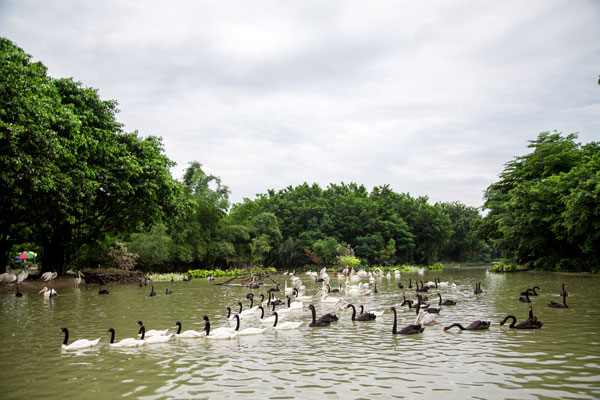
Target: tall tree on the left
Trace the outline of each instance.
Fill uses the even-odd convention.
[[[140,138],[137,133],[123,133],[121,124],[115,120],[117,102],[101,100],[95,89],[85,87],[71,79],[53,79],[47,76],[46,68],[7,39],[0,37],[0,194],[0,255],[5,262],[12,244],[29,241],[40,245],[43,270],[63,271],[71,256],[75,254],[81,245],[93,243],[108,233],[122,236],[142,225],[155,223],[172,208],[178,186],[168,171],[173,164],[164,154],[160,139],[155,137]]]

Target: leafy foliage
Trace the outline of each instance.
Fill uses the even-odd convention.
[[[558,270],[591,270],[597,266],[600,247],[600,181],[599,145],[594,142],[584,146],[576,142],[577,135],[571,134],[565,137],[558,133],[543,132],[528,145],[534,151],[508,162],[498,181],[489,186],[485,194],[485,207],[489,209],[484,228],[495,243],[514,262],[531,267]]]

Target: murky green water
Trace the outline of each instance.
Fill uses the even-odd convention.
[[[484,268],[459,269],[447,268],[442,272],[426,273],[422,280],[431,280],[436,276],[458,286],[439,290],[443,297],[459,301],[456,307],[444,306],[435,324],[427,326],[423,334],[411,336],[391,335],[393,315],[388,313],[373,322],[352,322],[348,311],[338,312],[341,321],[324,328],[309,328],[310,314],[305,308],[287,319],[306,321],[300,329],[293,331],[275,331],[269,328],[264,334],[221,341],[171,339],[170,343],[127,349],[109,348],[108,327],[116,328],[117,340],[136,335],[135,321],[142,318],[147,329],[164,329],[181,320],[184,329],[202,330],[201,316],[208,315],[214,327],[226,325],[225,307],[236,305],[250,291],[244,288],[215,286],[204,280],[172,284],[156,283],[157,297],[148,297],[149,289],[135,285],[108,287],[110,295],[98,296],[96,287],[62,290],[56,298],[44,299],[38,294],[26,294],[19,300],[11,294],[0,294],[1,317],[0,380],[2,399],[59,398],[97,399],[104,398],[181,399],[250,399],[321,398],[328,399],[451,398],[520,399],[551,398],[600,398],[600,294],[598,277],[539,274],[488,274]],[[536,284],[542,289],[540,297],[532,297],[533,312],[545,324],[541,330],[521,331],[498,327],[498,323],[506,314],[514,314],[519,321],[527,317],[527,305],[518,302],[519,292]],[[393,278],[377,280],[379,293],[371,296],[344,298],[371,310],[383,310],[402,301],[402,294]],[[61,327],[69,327],[72,340],[102,338],[98,346],[84,351],[60,351],[63,335],[56,332]],[[489,331],[442,332],[442,327],[453,322],[467,324],[476,319],[493,321]],[[562,282],[567,283],[569,309],[551,309],[545,305],[549,300],[560,301],[558,294]],[[405,309],[398,314],[400,327],[413,322],[415,314]],[[300,275],[310,296],[321,286],[305,275]],[[314,300],[318,314],[330,311],[332,306]],[[257,317],[243,320],[242,327],[259,326]],[[483,295],[475,296],[473,290],[476,281],[482,281]],[[418,278],[417,274],[402,274],[401,280],[406,286],[409,277]],[[163,289],[173,287],[174,294],[165,297]]]

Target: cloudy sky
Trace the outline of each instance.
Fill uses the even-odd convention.
[[[498,176],[506,162],[529,151],[526,145],[542,131],[578,132],[581,143],[600,140],[600,2],[596,1],[378,1],[164,1],[0,0],[0,36],[6,37],[47,66],[52,77],[71,77],[99,90],[101,97],[119,101],[119,119],[127,130],[163,137],[166,155],[178,163],[172,174],[179,179],[190,161],[200,161],[207,173],[219,176],[230,189],[233,203],[271,189],[316,182],[324,188],[330,183],[357,182],[369,188],[388,183],[397,192],[428,196],[431,201],[459,201],[479,208],[483,192]]]

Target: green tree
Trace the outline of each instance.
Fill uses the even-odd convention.
[[[142,224],[150,224],[161,219],[172,207],[177,187],[168,170],[174,164],[164,155],[160,139],[155,137],[140,138],[137,133],[123,133],[116,119],[116,102],[101,100],[95,89],[86,88],[70,79],[52,79],[46,76],[46,70],[41,63],[30,63],[30,56],[6,39],[0,39],[2,80],[0,84],[0,96],[2,103],[0,114],[0,145],[2,169],[1,191],[12,195],[2,197],[2,246],[26,239],[39,243],[43,270],[54,269],[63,271],[68,260],[75,256],[82,246],[100,240],[107,234],[116,233],[126,235]],[[36,229],[21,229],[25,226]]]
[[[483,218],[477,209],[473,207],[467,206],[459,202],[443,203],[438,203],[443,213],[450,218],[452,232],[446,246],[441,251],[441,257],[446,260],[463,262],[472,260],[476,260],[481,250],[485,249],[485,244],[479,237],[480,228]]]
[[[599,173],[598,166],[598,144],[594,143],[581,147],[575,134],[563,136],[559,133],[542,132],[529,146],[534,151],[508,162],[498,181],[489,186],[485,194],[485,207],[489,209],[485,224],[485,228],[497,247],[503,250],[506,255],[519,263],[547,269],[572,270],[576,269],[591,270],[597,265],[598,254],[597,247],[600,227],[595,218],[587,219],[598,212],[597,187]]]

